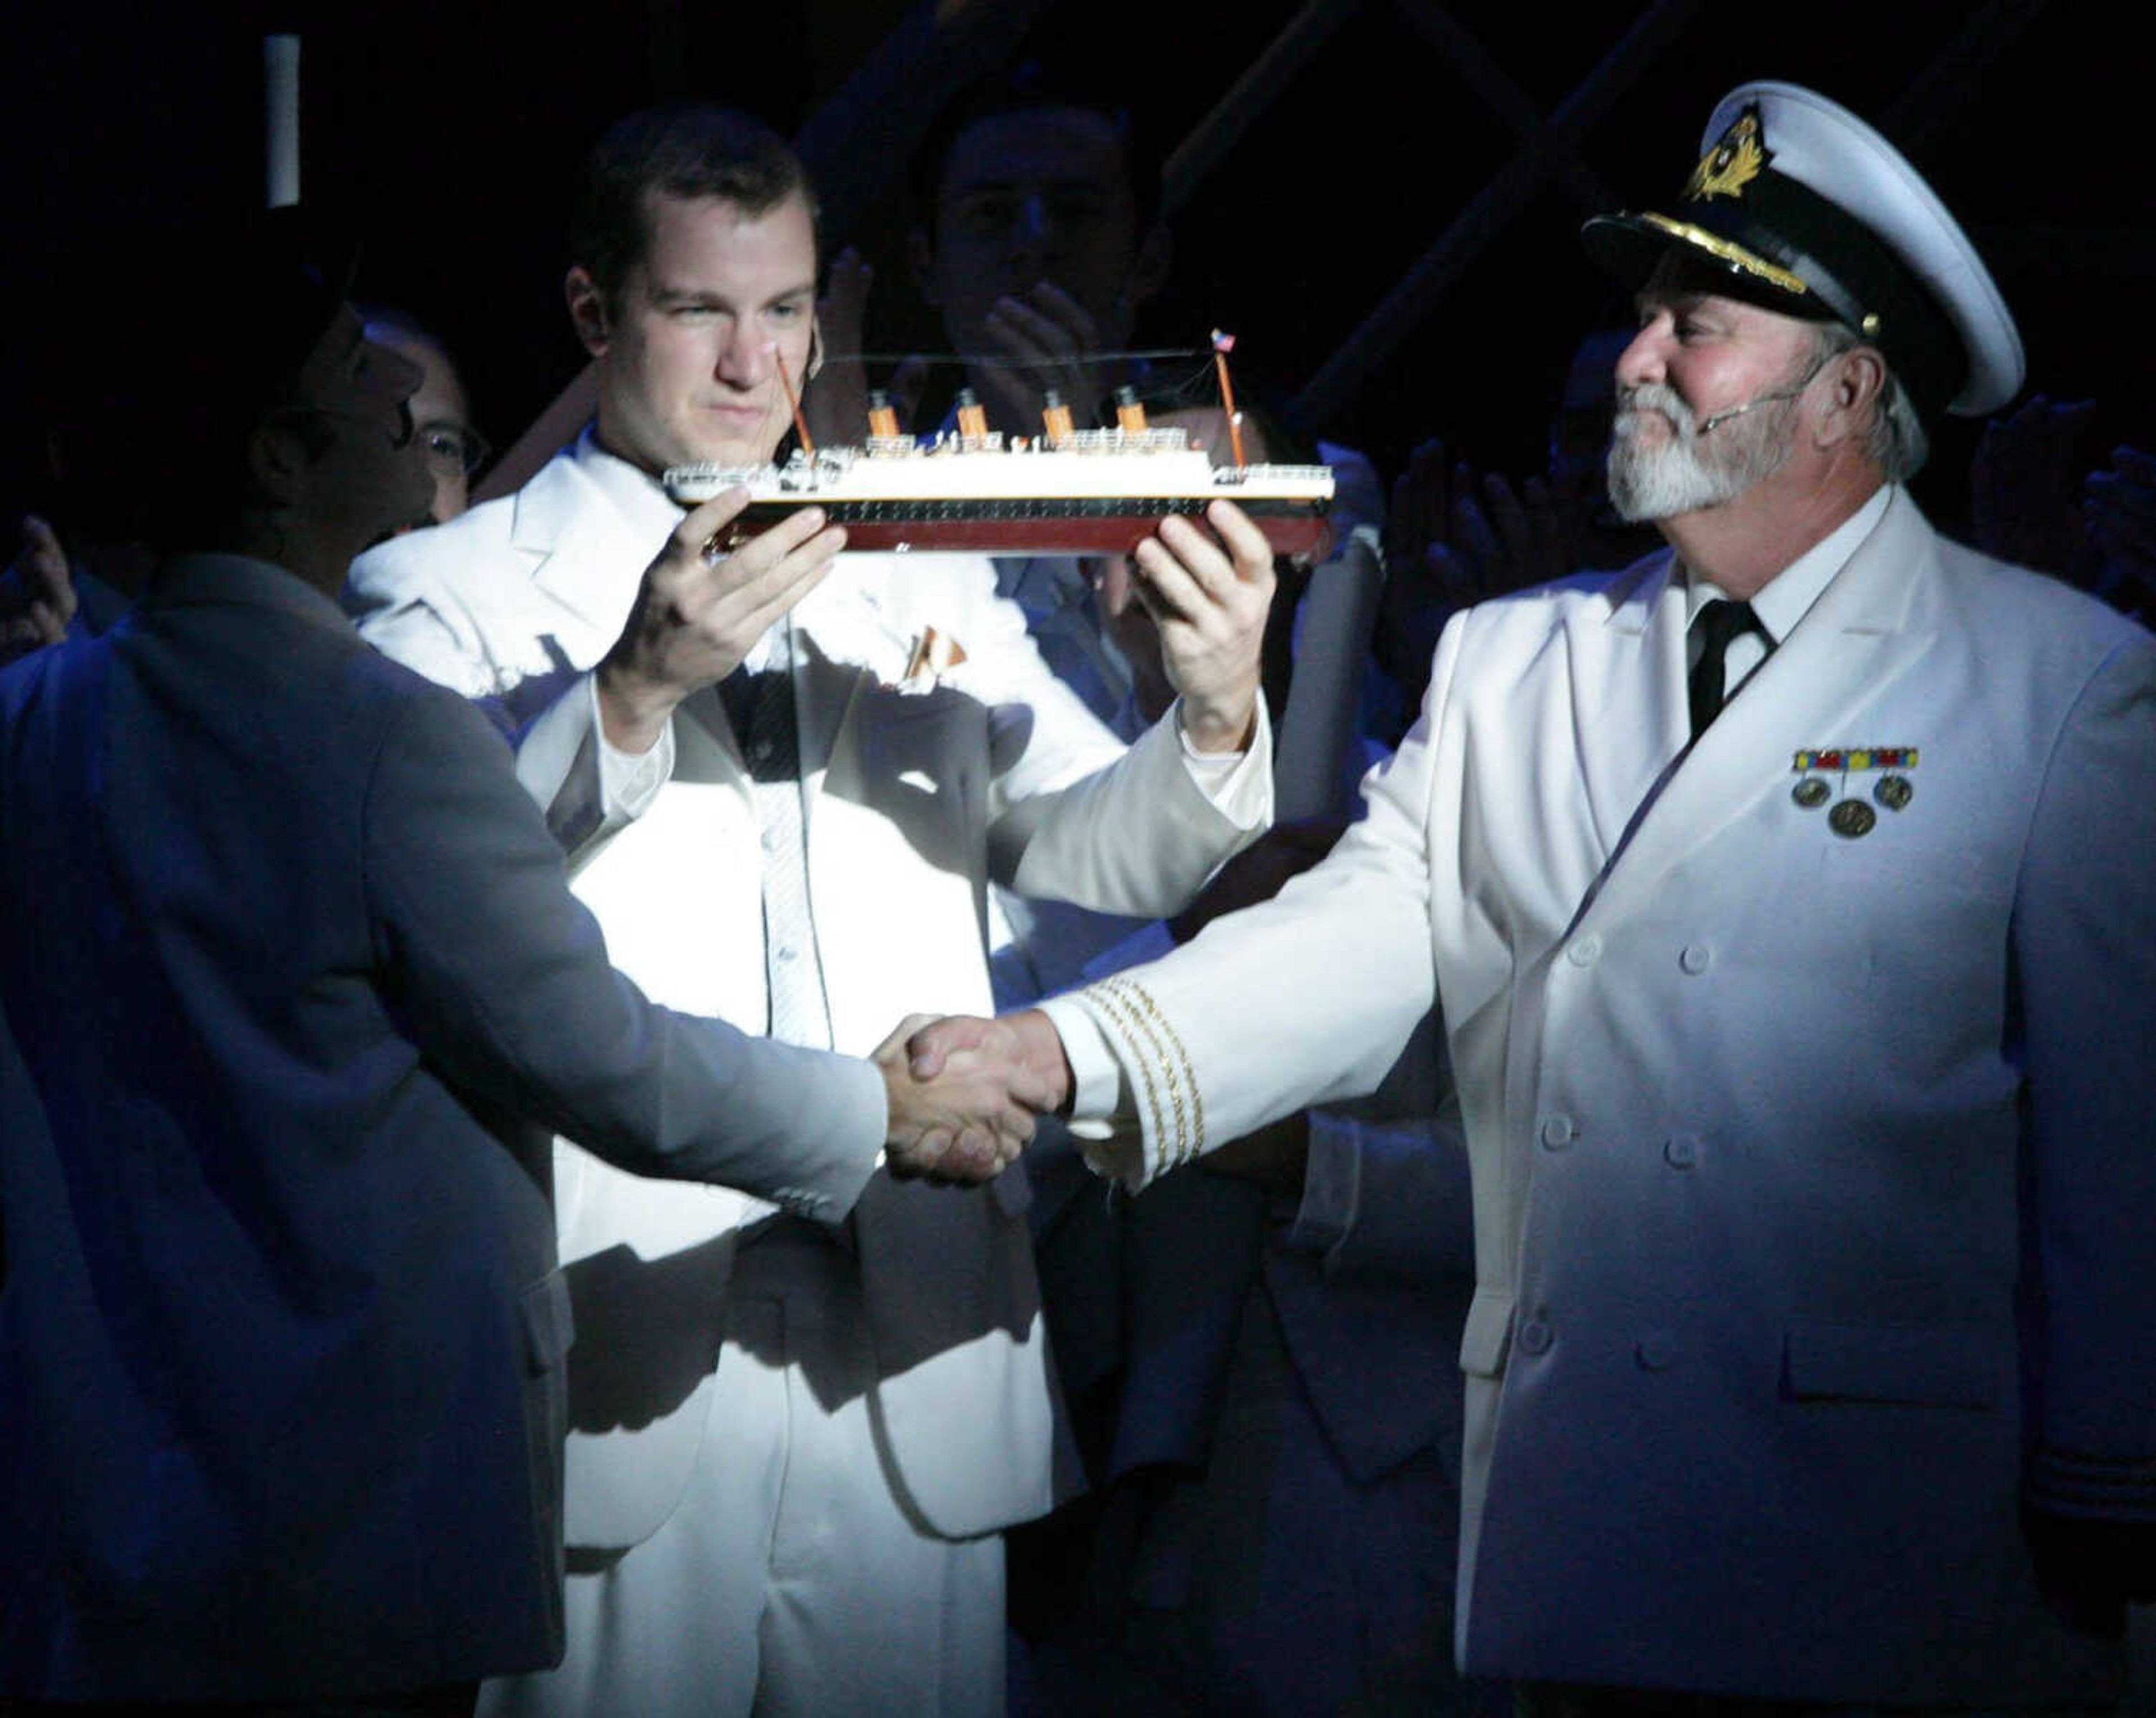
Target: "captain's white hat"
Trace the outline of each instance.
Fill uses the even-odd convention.
[[[1881,350],[1922,414],[1981,415],[2004,405],[2022,386],[2025,356],[2017,329],[1995,283],[1960,227],[1912,165],[1871,126],[1819,93],[1785,82],[1757,81],[1737,88],[1719,102],[1702,135],[1703,156],[1670,213],[1644,211],[1594,218],[1583,234],[1594,259],[1636,288],[1673,248],[1727,275],[1732,291],[1795,315],[1841,322]]]

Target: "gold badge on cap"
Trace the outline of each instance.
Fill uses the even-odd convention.
[[[1757,104],[1748,106],[1698,163],[1685,187],[1683,197],[1686,201],[1700,201],[1718,197],[1737,198],[1771,160],[1773,153],[1765,147]]]

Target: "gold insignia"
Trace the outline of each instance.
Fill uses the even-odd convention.
[[[1804,296],[1811,290],[1800,277],[1761,258],[1753,252],[1692,224],[1678,221],[1657,213],[1645,211],[1640,218],[1661,230],[1793,295]]]
[[[1737,198],[1764,167],[1771,157],[1763,145],[1757,108],[1748,108],[1697,166],[1682,193],[1686,201],[1700,201],[1718,197]]]

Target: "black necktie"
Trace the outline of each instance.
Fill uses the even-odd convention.
[[[1702,649],[1689,674],[1688,695],[1691,729],[1694,737],[1701,734],[1719,713],[1725,701],[1725,656],[1731,641],[1745,633],[1763,630],[1749,603],[1716,599],[1707,603],[1694,618],[1691,627],[1699,638]]]

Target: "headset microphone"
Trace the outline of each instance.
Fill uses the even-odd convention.
[[[1760,395],[1742,404],[1711,415],[1702,421],[1696,433],[1703,436],[1717,425],[1767,404],[1793,400],[1799,397],[1807,390],[1825,364],[1830,353],[1821,352],[1793,387],[1783,391]]]
[[[1804,391],[1801,385],[1796,389],[1760,395],[1742,404],[1711,415],[1702,421],[1696,433],[1703,436],[1718,425],[1764,405],[1795,399]]]

